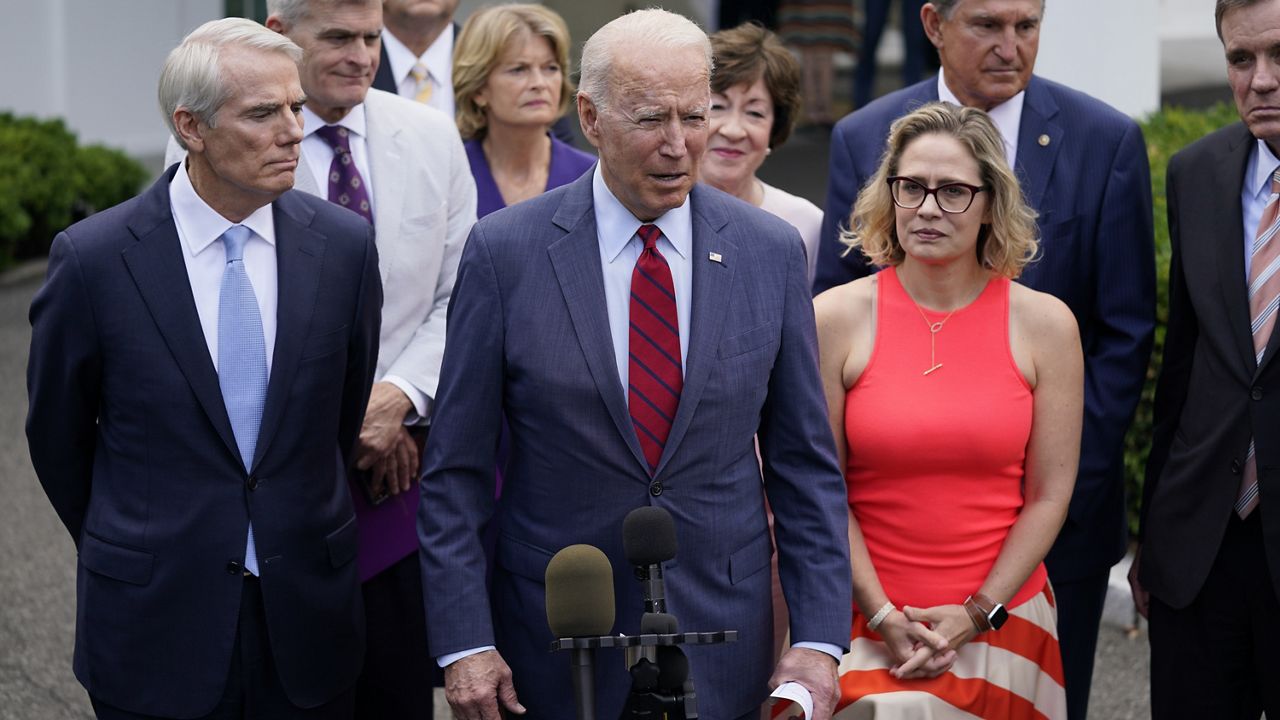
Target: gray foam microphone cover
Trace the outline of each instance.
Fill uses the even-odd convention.
[[[611,633],[615,618],[614,592],[612,566],[604,553],[594,546],[581,544],[566,547],[556,554],[549,563],[545,575],[546,609],[548,623],[553,634],[557,638],[607,635]]]

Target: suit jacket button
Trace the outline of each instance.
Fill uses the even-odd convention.
[[[242,566],[238,561],[232,560],[226,564],[226,572],[230,575],[242,575]]]
[[[247,486],[248,490],[253,491],[258,487],[258,478],[255,476],[250,476],[247,482]]]
[[[1260,401],[1263,397],[1263,390],[1259,387],[1254,387],[1251,391],[1251,396],[1252,400],[1256,401]]]
[[[663,492],[663,486],[661,482],[653,482],[649,488],[650,494],[655,497],[660,496]]]

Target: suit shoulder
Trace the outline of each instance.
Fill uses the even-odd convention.
[[[376,89],[369,89],[365,99],[366,110],[373,115],[375,124],[380,119],[389,119],[403,124],[403,129],[407,129],[429,137],[437,137],[439,133],[457,136],[457,130],[453,120],[440,110],[395,94]]]
[[[898,118],[936,98],[932,90],[936,86],[937,80],[935,76],[911,86],[897,90],[881,97],[847,115],[836,124],[833,132],[838,135],[861,134],[871,131],[887,135],[887,129]],[[885,138],[880,138],[882,144]]]
[[[801,236],[794,226],[776,215],[708,185],[700,184],[693,197],[694,213],[713,218],[716,211],[722,212],[732,228],[731,235],[736,238],[746,238],[741,244],[750,252],[762,251],[770,254],[784,251]]]
[[[1171,174],[1177,173],[1187,166],[1195,167],[1222,162],[1223,156],[1232,148],[1238,147],[1239,143],[1252,142],[1252,137],[1242,122],[1237,121],[1196,140],[1175,153],[1170,160],[1168,167]]]
[[[1033,82],[1041,86],[1054,100],[1058,104],[1060,111],[1073,121],[1087,121],[1087,131],[1093,138],[1101,134],[1122,134],[1137,126],[1137,122],[1129,116],[1103,101],[1077,89],[1034,75]]]
[[[340,247],[356,249],[361,248],[370,239],[370,229],[366,220],[356,213],[329,201],[298,190],[290,190],[275,201],[278,207]]]

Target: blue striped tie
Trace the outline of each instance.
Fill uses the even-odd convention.
[[[220,289],[218,331],[218,375],[224,402],[246,472],[251,469],[265,401],[268,376],[262,320],[253,287],[244,267],[243,256],[245,244],[253,233],[243,225],[234,225],[221,235],[226,251],[226,263]],[[244,568],[255,575],[259,574],[252,524],[249,525]]]

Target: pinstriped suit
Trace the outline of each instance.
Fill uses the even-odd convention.
[[[1086,700],[1107,569],[1124,555],[1127,539],[1123,485],[1123,440],[1140,394],[1151,349],[1155,315],[1154,253],[1149,168],[1141,131],[1132,120],[1092,97],[1035,75],[1028,83],[1017,142],[1016,169],[1028,204],[1038,211],[1042,256],[1025,270],[1020,282],[1064,300],[1078,320],[1085,357],[1085,413],[1079,471],[1066,522],[1045,563],[1059,593],[1059,624],[1069,692],[1075,708]],[[845,225],[858,191],[876,171],[892,121],[922,104],[938,100],[936,77],[883,97],[843,119],[833,132],[828,193],[820,243],[815,290],[820,291],[871,272],[860,256],[838,257],[844,248],[837,240],[837,226]],[[1096,606],[1077,618],[1070,584],[1087,579],[1095,588],[1085,593]]]
[[[843,479],[837,466],[818,373],[814,319],[801,240],[790,224],[702,184],[691,192],[692,230],[691,322],[684,388],[666,447],[652,479],[630,419],[613,349],[592,194],[592,173],[572,183],[479,220],[464,249],[450,308],[449,329],[433,431],[426,454],[419,530],[432,656],[496,643],[513,671],[517,692],[533,718],[560,720],[573,715],[567,656],[549,656],[543,578],[550,557],[568,544],[589,543],[601,548],[613,562],[618,632],[637,633],[643,608],[641,589],[627,568],[622,547],[622,520],[631,509],[653,503],[674,515],[680,551],[666,573],[668,606],[684,630],[741,630],[736,646],[688,649],[703,718],[732,718],[758,711],[772,667],[770,540],[763,503],[765,490],[776,516],[781,575],[791,609],[793,637],[847,648],[852,606]],[[499,531],[491,596],[486,590],[479,530],[494,512],[492,461],[503,416],[511,427],[511,457],[495,522]],[[619,655],[609,650],[597,662],[599,717],[618,717],[629,680]],[[753,439],[758,431],[764,466],[763,487]]]

